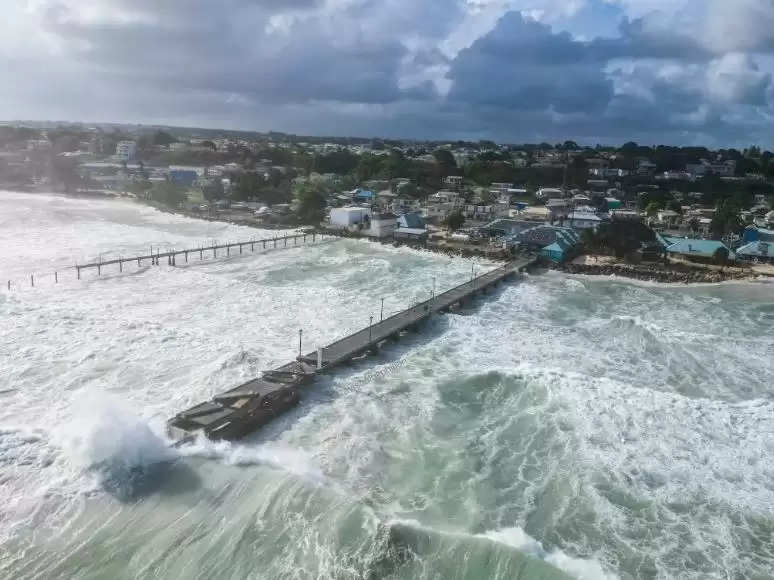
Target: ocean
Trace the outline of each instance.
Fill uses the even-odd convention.
[[[774,283],[762,281],[673,286],[551,272],[521,276],[459,313],[436,316],[419,332],[387,346],[378,354],[322,377],[304,391],[301,405],[249,438],[236,443],[200,441],[175,451],[164,437],[164,421],[180,410],[296,357],[301,329],[305,352],[363,326],[385,306],[385,315],[430,296],[434,282],[440,292],[496,265],[355,240],[328,240],[306,247],[260,251],[174,265],[110,267],[75,278],[74,263],[231,240],[271,237],[273,232],[185,218],[126,201],[89,200],[0,191],[0,577],[52,579],[194,578],[479,579],[773,578],[774,561]]]

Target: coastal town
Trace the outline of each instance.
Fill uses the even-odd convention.
[[[547,265],[573,272],[614,273],[665,281],[710,281],[774,273],[774,154],[753,146],[742,151],[625,144],[621,147],[581,146],[576,143],[505,145],[487,141],[446,143],[347,138],[327,138],[158,127],[102,126],[8,123],[0,126],[0,188],[22,191],[60,192],[68,195],[129,197],[160,208],[196,217],[267,228],[310,226],[332,233],[461,254],[506,257],[525,251],[538,253]]]

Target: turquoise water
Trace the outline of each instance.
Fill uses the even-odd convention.
[[[186,406],[295,356],[299,326],[309,346],[327,342],[360,326],[385,303],[387,313],[430,294],[433,276],[440,290],[469,277],[470,261],[346,240],[304,249],[270,252],[173,268],[164,266],[0,293],[0,546],[0,576],[16,578],[769,578],[774,567],[774,423],[771,391],[774,374],[774,285],[763,282],[677,287],[549,274],[522,277],[462,313],[435,317],[418,333],[386,347],[378,356],[349,366],[310,387],[298,408],[240,444],[200,442],[173,453],[161,438],[163,420]],[[29,258],[40,267],[107,251],[111,242],[126,252],[169,237],[175,247],[204,238],[249,238],[255,231],[186,220],[129,204],[1,194],[0,263],[22,276],[19,239],[29,218],[49,236],[69,240],[58,247],[33,246]]]

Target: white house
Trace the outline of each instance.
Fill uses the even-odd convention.
[[[370,220],[371,209],[362,207],[344,207],[340,208],[332,208],[330,214],[330,225],[348,229],[364,224]]]
[[[119,141],[116,146],[116,156],[119,160],[128,162],[134,160],[136,156],[137,146],[135,141]]]
[[[603,220],[595,213],[583,211],[575,211],[568,214],[565,223],[570,227],[576,229],[586,229],[597,228]]]

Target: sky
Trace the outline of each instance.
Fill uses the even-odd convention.
[[[220,0],[1,0],[4,17],[0,24],[0,118],[141,123],[325,135],[452,140],[492,139],[499,142],[576,141],[583,144],[636,142],[650,144],[774,147],[774,0]]]

